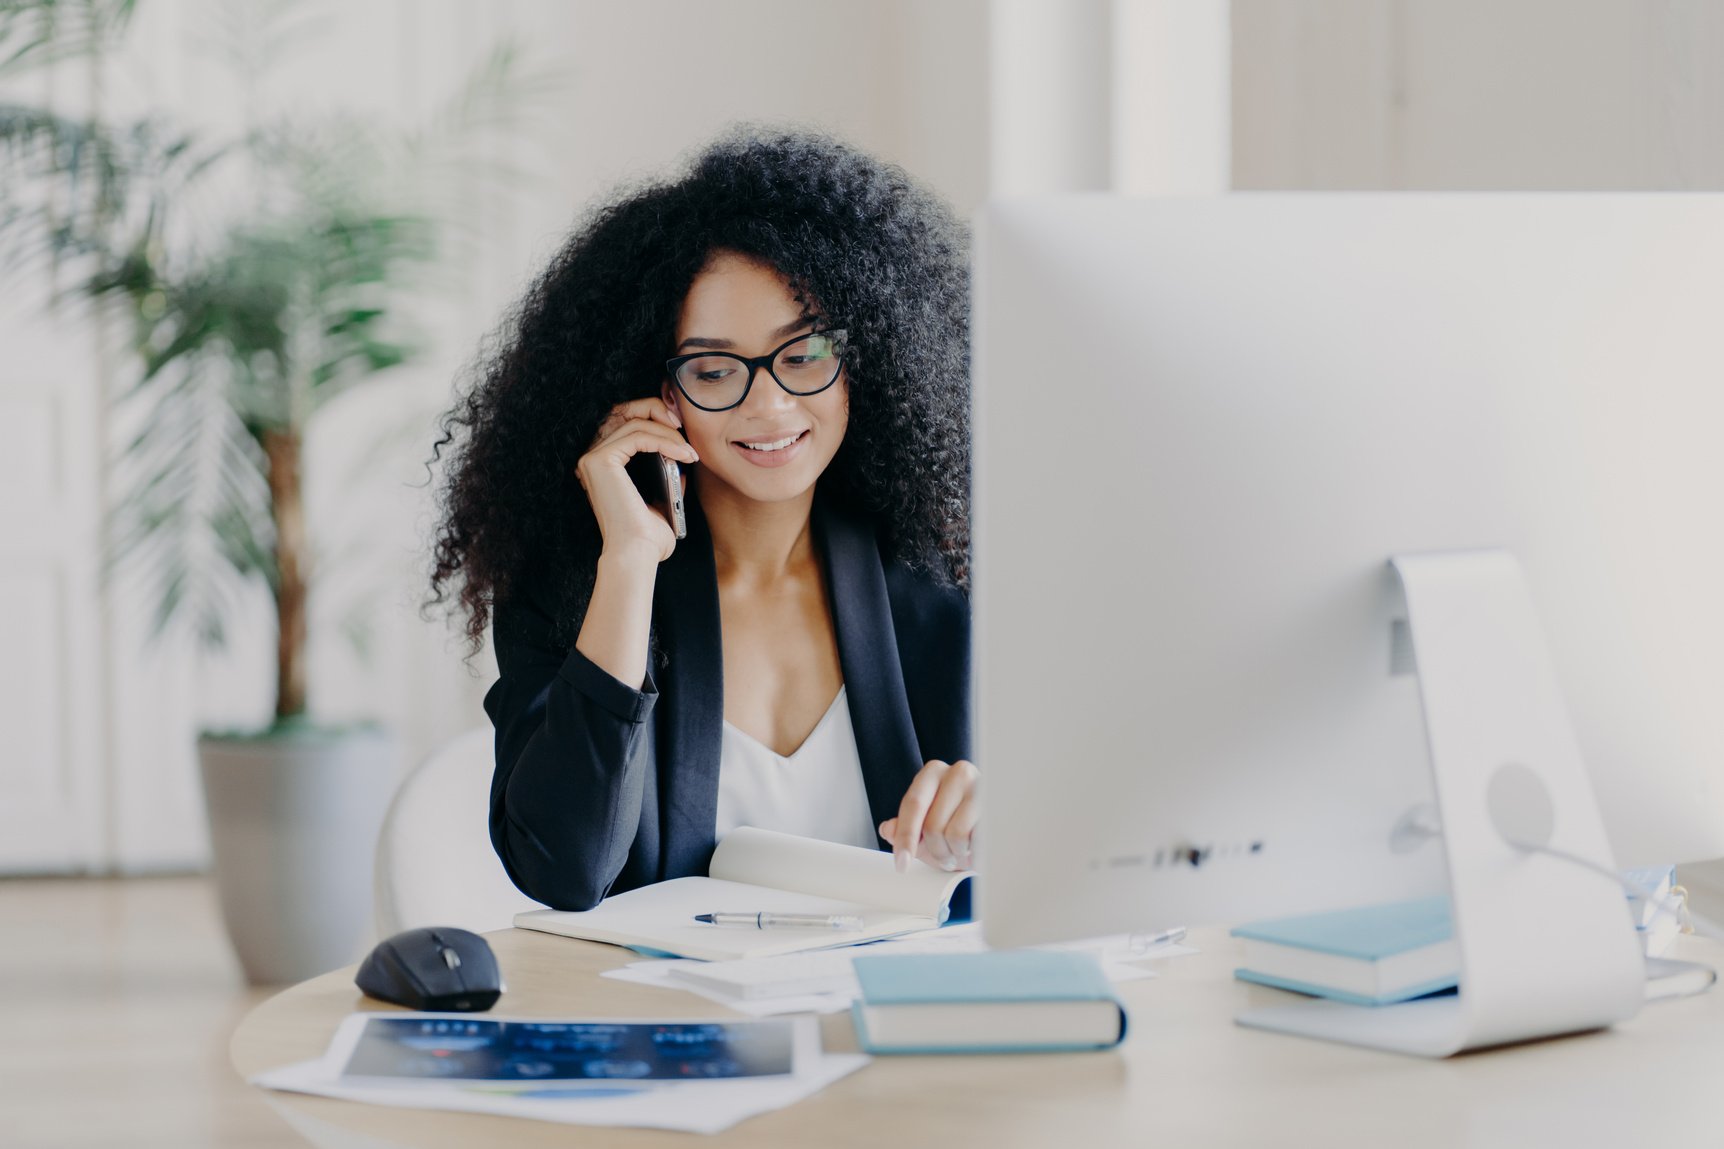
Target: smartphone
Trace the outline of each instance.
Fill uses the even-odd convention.
[[[625,467],[647,505],[656,507],[672,526],[676,539],[686,538],[686,521],[684,505],[684,491],[678,463],[656,452],[639,452],[632,457]]]

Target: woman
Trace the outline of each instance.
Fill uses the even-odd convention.
[[[710,146],[680,178],[639,188],[597,210],[520,302],[472,389],[446,418],[438,450],[466,431],[451,460],[432,581],[437,602],[458,572],[474,651],[490,614],[500,677],[484,701],[498,733],[489,825],[496,849],[519,888],[552,907],[585,910],[610,893],[705,871],[720,836],[741,823],[874,847],[889,842],[901,871],[912,857],[949,869],[968,867],[976,816],[976,769],[968,760],[968,283],[965,232],[948,210],[895,169],[821,135],[742,130]],[[678,462],[688,489],[685,539],[639,494],[624,465],[644,451]]]

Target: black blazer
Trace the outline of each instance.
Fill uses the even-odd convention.
[[[713,852],[723,712],[720,614],[711,537],[694,499],[690,499],[687,536],[658,570],[652,612],[654,634],[668,659],[656,684],[650,667],[642,691],[620,682],[575,649],[555,644],[550,606],[528,586],[495,609],[492,637],[501,675],[483,701],[496,729],[496,766],[490,795],[490,832],[495,849],[515,884],[530,897],[558,909],[588,910],[605,896],[666,879],[705,874]],[[872,525],[816,498],[812,515],[813,540],[827,576],[840,662],[871,812],[876,824],[895,815],[910,782],[926,760],[970,757],[969,604],[965,595],[897,562],[883,565]]]

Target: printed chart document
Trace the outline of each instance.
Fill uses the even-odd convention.
[[[620,945],[644,947],[690,958],[714,960],[760,957],[853,944],[940,926],[954,903],[968,906],[970,872],[948,873],[914,860],[904,874],[897,873],[890,853],[743,826],[726,835],[713,856],[708,877],[685,877],[651,885],[608,898],[588,912],[536,910],[515,915],[515,926]],[[706,925],[693,920],[698,913],[733,912],[800,912],[861,917],[861,930],[755,929]]]
[[[350,1015],[338,1029],[324,1057],[258,1074],[249,1080],[261,1087],[405,1108],[455,1110],[583,1125],[636,1126],[707,1133],[721,1132],[746,1118],[795,1103],[868,1063],[867,1055],[823,1052],[816,1018],[696,1022],[673,1020],[493,1018],[474,1014],[393,1013]]]

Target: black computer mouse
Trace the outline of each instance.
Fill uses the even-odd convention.
[[[421,1011],[446,1012],[483,1011],[495,1004],[503,989],[497,961],[487,942],[477,934],[455,927],[429,927],[406,930],[380,942],[360,965],[354,982],[366,995]]]

